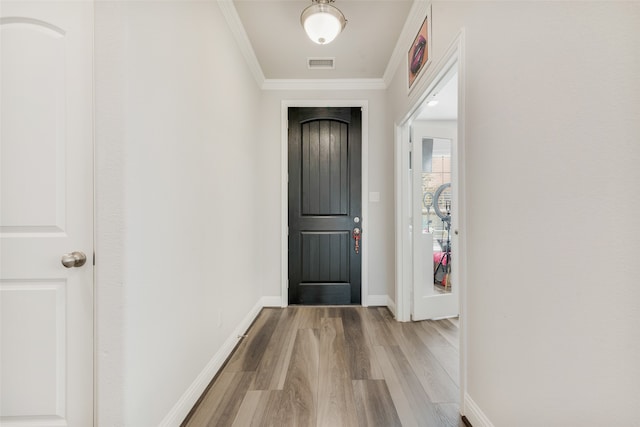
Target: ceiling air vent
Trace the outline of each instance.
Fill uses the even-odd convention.
[[[308,69],[335,69],[335,58],[330,57],[328,58],[307,58]]]

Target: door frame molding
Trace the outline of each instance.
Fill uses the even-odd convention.
[[[395,126],[395,182],[396,198],[395,202],[396,224],[396,320],[401,321],[410,321],[411,305],[411,272],[406,259],[412,259],[412,249],[405,232],[408,228],[408,218],[403,217],[410,196],[403,182],[404,178],[402,165],[408,164],[408,153],[402,148],[409,142],[409,122],[440,80],[457,61],[458,70],[458,129],[457,134],[458,150],[457,154],[458,172],[458,194],[459,210],[458,225],[459,235],[458,239],[459,251],[459,308],[460,316],[459,339],[460,373],[459,371],[460,409],[461,416],[466,414],[467,354],[467,335],[468,327],[466,318],[467,308],[467,291],[468,279],[467,275],[466,210],[466,166],[465,161],[466,145],[465,122],[465,78],[466,74],[465,51],[465,31],[463,27],[455,37],[443,55],[424,79],[423,89],[409,106],[407,112]]]
[[[293,107],[358,107],[362,108],[361,135],[362,188],[361,188],[362,210],[361,214],[362,220],[361,226],[363,235],[361,246],[362,261],[361,266],[361,305],[367,308],[369,299],[368,286],[368,235],[369,231],[368,222],[368,149],[369,113],[367,100],[282,100],[281,105],[281,307],[288,307],[288,108]]]

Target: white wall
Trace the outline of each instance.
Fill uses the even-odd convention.
[[[261,179],[257,153],[261,146],[257,124],[261,94],[240,53],[215,2],[99,2],[96,13],[97,219],[97,245],[98,425],[157,426],[263,295],[259,245],[253,244],[262,227],[257,196]]]
[[[468,396],[494,426],[640,425],[635,412],[640,394],[639,286],[640,222],[637,218],[640,150],[638,142],[640,101],[640,2],[434,2],[433,7],[433,50],[437,61],[462,26],[466,29],[465,82],[466,209],[467,275],[467,390]],[[392,118],[399,121],[409,110],[404,64],[391,84],[388,101]],[[477,412],[471,422],[481,426]]]
[[[124,45],[125,27],[122,17],[122,3],[96,2],[95,7],[94,62],[95,72],[95,251],[96,255],[95,278],[95,412],[94,416],[99,426],[122,426],[124,414],[123,392],[124,388],[123,363],[123,309],[124,209],[123,197],[124,185],[124,113],[123,109],[124,89],[122,51]]]
[[[264,293],[269,296],[281,294],[280,265],[280,228],[273,225],[280,223],[281,214],[280,197],[281,161],[281,117],[282,101],[311,100],[368,100],[369,112],[369,192],[380,192],[380,202],[369,202],[369,235],[362,238],[368,239],[369,257],[369,295],[394,295],[394,267],[393,154],[393,139],[388,136],[389,132],[386,121],[385,92],[373,90],[361,91],[280,91],[264,91],[261,110],[262,118],[260,129],[260,172],[264,186],[260,196],[261,212],[261,220],[265,226],[262,230],[264,252],[261,265],[265,284]]]

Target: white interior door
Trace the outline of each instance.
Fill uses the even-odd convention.
[[[458,200],[457,147],[456,138],[415,137],[412,146],[412,197],[413,283],[412,320],[422,320],[459,316],[458,251],[458,216],[457,212]]]
[[[0,205],[0,308],[1,334],[0,423],[4,426],[93,426],[93,76],[93,4],[89,1],[60,2],[2,1],[0,12],[1,182]],[[87,260],[84,265],[67,268],[61,262],[63,255],[76,251],[86,254]],[[81,256],[68,256],[65,261],[72,266]]]

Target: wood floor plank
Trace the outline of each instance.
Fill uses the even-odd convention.
[[[400,427],[402,426],[385,380],[353,380],[353,386],[357,412],[360,427]]]
[[[344,330],[346,355],[350,370],[352,379],[373,379],[379,370],[374,366],[371,346],[367,336],[363,333],[364,329],[364,322],[361,316],[361,310],[354,307],[349,307],[342,310],[342,322]]]
[[[454,317],[452,318],[451,318],[445,319],[450,322],[457,328],[459,328],[459,317]]]
[[[373,346],[378,345],[388,346],[397,345],[397,343],[386,325],[385,319],[380,312],[378,307],[374,307],[366,309],[366,313],[371,334],[371,338]]]
[[[401,385],[410,407],[411,411],[419,426],[438,426],[438,417],[435,406],[430,400],[418,378],[415,374],[408,360],[399,346],[392,346],[388,348],[387,354],[392,367]]]
[[[247,337],[243,339],[225,367],[225,372],[239,372],[256,371],[267,346],[276,327],[279,319],[283,313],[281,309],[269,308],[265,308],[260,313],[252,326],[247,333]]]
[[[393,315],[387,307],[377,307],[377,309],[382,319],[383,320],[387,322],[395,322],[395,319]]]
[[[285,392],[282,390],[254,390],[246,392],[249,400],[246,404],[244,400],[232,427],[295,427],[294,422],[286,411],[286,406],[282,406],[281,403]],[[241,413],[246,409],[247,413]]]
[[[222,396],[217,398],[211,402],[214,409],[208,413],[205,419],[193,418],[188,425],[196,427],[207,426],[214,426],[219,427],[232,426],[242,402],[254,378],[254,372],[232,372],[225,374],[231,377],[226,387],[218,391]],[[206,403],[202,401],[201,406]]]
[[[440,361],[430,350],[419,337],[416,330],[421,329],[416,322],[407,322],[403,323],[397,322],[390,318],[386,318],[386,325],[393,334],[403,353],[428,396],[431,402],[446,403],[459,402],[459,391],[457,377],[453,378],[448,373],[443,367]]]
[[[317,427],[332,427],[336,426],[353,427],[358,426],[358,421],[356,416],[351,373],[346,359],[345,336],[341,318],[323,318],[322,323],[322,328],[320,332],[320,348],[318,398],[318,408]]]
[[[315,329],[320,330],[321,326],[321,319],[325,317],[326,309],[325,307],[320,307],[301,306],[297,307],[291,307],[300,312],[300,318],[299,329]]]
[[[207,426],[208,420],[212,418],[214,413],[217,409],[221,402],[234,377],[234,373],[230,372],[222,372],[216,379],[214,383],[210,386],[198,404],[190,418],[183,422],[182,427],[192,427]]]
[[[459,367],[460,369],[459,353],[457,349],[447,341],[444,337],[434,330],[430,334],[421,324],[420,327],[413,328],[416,334],[438,361],[455,383],[457,385],[459,385]]]
[[[293,422],[290,416],[287,412],[287,406],[281,404],[284,398],[285,392],[284,390],[271,390],[269,391],[261,391],[262,395],[257,407],[250,425],[250,427],[293,427]]]
[[[436,406],[436,412],[439,418],[440,422],[439,426],[446,427],[467,427],[464,423],[460,414],[459,405],[452,403],[437,403]]]
[[[272,391],[265,413],[270,415],[268,425],[289,426],[312,426],[316,425],[318,399],[317,395],[318,387],[319,352],[319,331],[312,329],[298,329],[296,338],[283,390],[276,392]]]
[[[254,379],[254,372],[241,372],[234,374],[234,381],[232,381],[231,386],[226,389],[223,399],[212,417],[207,424],[208,427],[223,427],[232,425],[239,409],[242,401]]]
[[[293,326],[290,330],[289,334],[290,336],[284,348],[285,352],[285,355],[279,368],[281,368],[280,374],[277,377],[277,382],[274,388],[278,390],[282,390],[283,389],[292,356],[298,329],[300,329],[301,316],[302,312],[296,309],[296,315]]]
[[[454,380],[443,367],[438,359],[422,341],[417,334],[415,325],[407,323],[406,324],[396,323],[395,328],[397,332],[397,339],[402,339],[402,350],[423,388],[429,397],[430,401],[436,403],[458,403],[459,399],[459,389],[457,384],[457,380]]]
[[[255,391],[249,390],[246,394],[239,408],[235,419],[231,427],[244,427],[251,426],[264,393],[264,391]]]
[[[400,379],[389,359],[386,348],[382,346],[375,346],[374,351],[383,372],[384,378],[388,388],[399,418],[403,427],[420,427],[417,419],[414,415],[408,398],[406,395]]]
[[[256,375],[252,390],[269,390],[282,389],[283,387],[296,335],[295,331],[298,325],[300,310],[284,310],[281,315],[274,331],[265,349],[259,365],[257,369]]]
[[[345,307],[328,306],[330,307],[325,307],[324,312],[323,318],[338,318],[342,316],[342,312],[344,308]]]
[[[371,320],[379,321],[383,321],[384,319],[382,315],[380,313],[379,307],[368,307],[367,312],[370,316]]]
[[[459,350],[459,339],[458,328],[446,319],[434,321],[435,320],[429,320],[425,321],[426,324],[434,328],[452,345]]]
[[[450,346],[455,348],[436,327],[431,321],[421,321],[414,324],[424,331],[423,334],[428,338],[429,345]]]
[[[376,355],[374,349],[378,340],[376,340],[374,327],[371,323],[368,312],[368,309],[363,307],[359,309],[363,320],[363,329],[362,333],[370,350],[370,367],[371,371],[370,373],[371,379],[384,379],[384,376]]]

